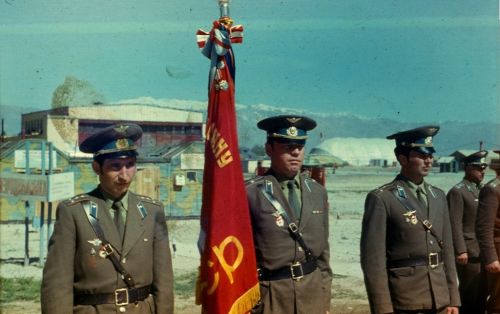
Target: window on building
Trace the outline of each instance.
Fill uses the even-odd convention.
[[[201,127],[197,126],[188,126],[190,127],[186,127],[186,134],[191,135],[197,135],[201,134]]]
[[[188,182],[197,182],[197,176],[195,171],[188,171],[186,175]]]

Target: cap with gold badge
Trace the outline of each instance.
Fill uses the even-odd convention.
[[[294,143],[304,145],[308,137],[307,135],[307,131],[314,129],[317,124],[313,119],[304,116],[292,115],[280,115],[267,118],[262,120],[257,123],[258,128],[267,131],[267,137],[273,141],[284,143]]]
[[[106,158],[116,158],[130,156],[137,156],[135,141],[141,138],[142,134],[142,130],[140,126],[130,123],[126,123],[122,124],[118,124],[110,126],[100,130],[86,138],[80,145],[80,150],[85,153],[94,153],[94,158],[102,156]]]
[[[392,134],[386,137],[388,139],[392,139],[396,140],[396,147],[405,147],[426,154],[432,154],[436,152],[433,146],[433,137],[436,135],[440,128],[439,126],[424,126],[413,129]]]
[[[484,168],[488,167],[487,166],[486,159],[485,157],[487,156],[488,152],[484,150],[482,150],[469,155],[463,158],[462,161],[465,165],[471,165],[480,166]]]
[[[500,158],[492,158],[489,166],[490,168],[495,170],[496,169],[500,169]],[[495,153],[500,154],[500,150],[494,150]]]

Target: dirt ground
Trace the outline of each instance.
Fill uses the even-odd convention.
[[[370,312],[368,306],[365,302],[353,301],[346,301],[342,300],[335,304],[331,306],[331,314],[369,314]],[[20,302],[10,303],[2,306],[2,309],[0,313],[11,314],[40,314],[39,303],[24,301],[18,301]],[[180,308],[176,305],[175,314],[189,314],[200,313],[200,307],[192,305]]]
[[[335,275],[333,282],[331,314],[364,314],[369,313],[368,303],[364,286],[362,273],[359,262],[359,243],[364,199],[368,191],[392,180],[397,173],[398,169],[363,168],[342,168],[337,170],[335,174],[327,173],[327,189],[329,193],[330,209],[330,230],[331,264]],[[42,275],[42,267],[38,266],[36,260],[27,267],[22,266],[24,254],[24,225],[0,225],[0,275],[5,278],[20,277],[30,277],[41,279]],[[174,272],[176,276],[196,271],[199,263],[199,257],[196,245],[199,229],[199,222],[195,220],[188,221],[168,221],[171,243],[175,245],[176,251],[173,257]],[[0,313],[11,314],[30,314],[40,313],[40,306],[38,302],[18,301],[0,305]],[[457,173],[446,174],[432,173],[427,180],[432,184],[446,191],[461,180],[463,174]],[[200,307],[194,305],[194,297],[184,298],[176,295],[175,314],[189,314],[200,313]],[[30,256],[39,257],[39,245],[40,231],[30,227],[30,240],[29,244]],[[485,182],[493,177],[492,173],[488,172]]]

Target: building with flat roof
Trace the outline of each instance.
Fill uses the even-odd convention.
[[[154,105],[129,104],[99,105],[76,107],[65,107],[22,114],[22,126],[21,137],[8,139],[0,144],[1,179],[0,204],[2,208],[0,220],[9,221],[24,219],[26,200],[30,199],[34,218],[39,214],[43,197],[36,194],[43,190],[43,181],[33,176],[43,176],[49,174],[71,173],[75,183],[71,190],[76,194],[88,192],[95,187],[98,181],[91,168],[92,154],[80,153],[79,144],[91,134],[100,129],[119,122],[128,122],[140,125],[143,130],[143,137],[137,142],[139,155],[137,165],[138,171],[131,190],[160,200],[164,205],[167,218],[187,218],[199,216],[201,207],[201,196],[204,160],[204,125],[202,112],[176,109]],[[14,182],[24,183],[23,189],[13,187]]]
[[[143,130],[143,136],[138,143],[139,150],[145,152],[159,146],[170,145],[202,140],[204,131],[203,114],[199,112],[175,109],[155,105],[125,104],[103,105],[96,105],[76,107],[65,107],[23,114],[21,122],[21,133],[23,138],[31,138],[44,139],[53,143],[56,147],[72,156],[82,155],[78,149],[80,143],[91,134],[100,129],[119,122],[127,122],[139,124]]]

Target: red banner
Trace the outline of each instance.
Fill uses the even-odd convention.
[[[205,161],[203,184],[203,196],[201,214],[201,232],[200,236],[201,258],[197,287],[196,302],[202,305],[202,312],[211,314],[248,313],[259,298],[259,289],[251,224],[238,147],[234,79],[235,69],[231,42],[241,42],[241,26],[230,27],[216,20],[210,33],[199,31],[198,36],[206,34],[207,41],[201,46],[204,55],[211,59],[208,112],[206,126]],[[232,41],[231,34],[232,29],[238,30],[238,37]]]

